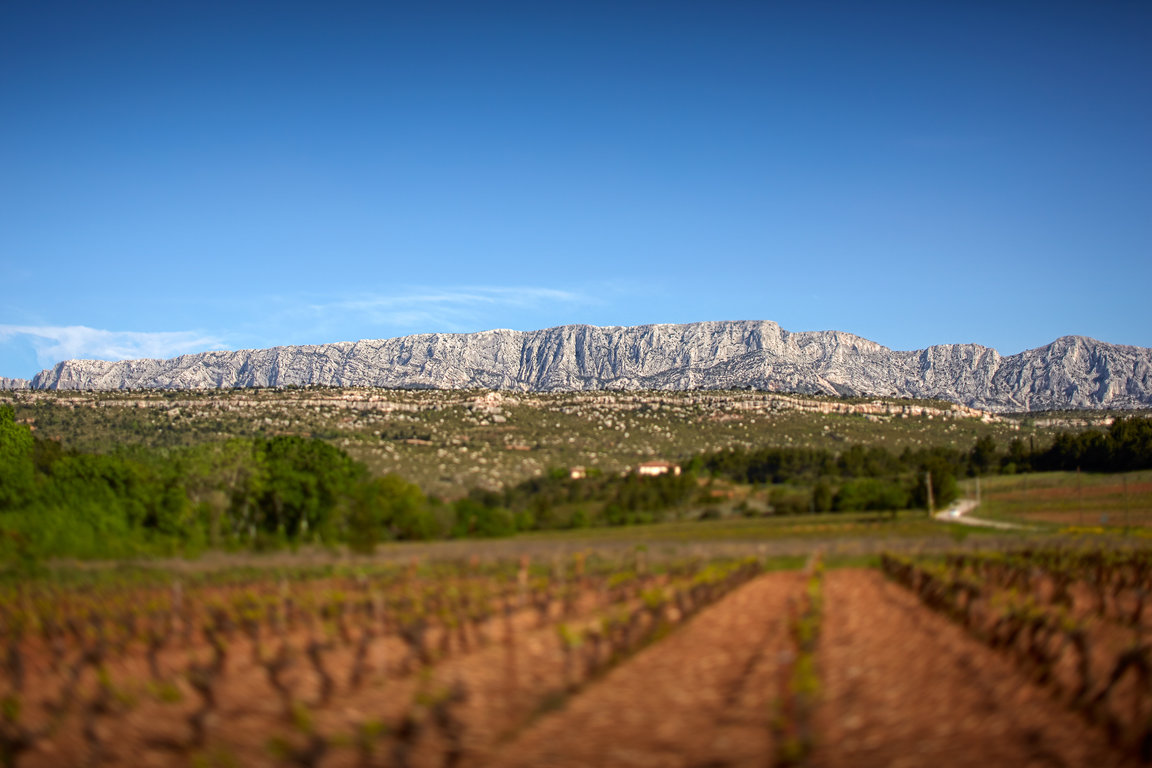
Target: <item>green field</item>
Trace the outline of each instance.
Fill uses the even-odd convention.
[[[981,478],[981,505],[977,513],[981,517],[1063,526],[1119,528],[1152,526],[1152,471],[1143,471],[1111,474],[1063,472],[1037,473],[1015,476],[997,476]],[[963,483],[970,498],[975,496],[975,480]]]

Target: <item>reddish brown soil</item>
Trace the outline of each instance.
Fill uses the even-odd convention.
[[[779,573],[762,576],[695,617],[689,624],[592,685],[568,703],[565,709],[545,718],[491,757],[490,765],[541,768],[545,766],[766,766],[772,753],[769,734],[773,686],[780,650],[786,646],[784,623],[788,598],[798,594],[801,582],[799,573]]]
[[[560,604],[552,603],[545,621],[535,609],[520,610],[510,617],[497,616],[477,631],[469,630],[466,644],[454,633],[442,647],[443,631],[432,629],[430,647],[450,655],[421,672],[404,644],[395,636],[378,637],[369,645],[367,676],[358,688],[349,683],[355,650],[326,634],[318,623],[262,639],[266,659],[288,641],[292,660],[283,674],[296,703],[305,705],[317,732],[328,738],[329,749],[319,764],[332,767],[359,763],[354,737],[359,726],[369,721],[386,726],[367,764],[395,765],[396,733],[406,713],[414,713],[416,735],[408,740],[406,762],[413,766],[443,766],[446,741],[427,704],[459,687],[464,699],[451,705],[452,717],[462,725],[464,753],[480,761],[497,744],[520,731],[547,702],[563,695],[570,677],[559,632]],[[293,749],[304,749],[309,739],[287,714],[264,669],[254,661],[251,642],[240,632],[229,639],[225,672],[216,679],[217,708],[206,722],[207,743],[191,747],[189,718],[202,701],[189,684],[186,673],[190,659],[205,664],[212,654],[203,638],[194,636],[187,648],[172,648],[161,654],[160,667],[177,701],[163,702],[158,697],[144,658],[134,654],[110,660],[106,668],[117,695],[93,722],[101,743],[99,765],[180,765],[201,762],[255,766],[289,764],[274,740]],[[80,705],[67,715],[54,732],[20,760],[21,766],[54,766],[92,763],[93,748],[84,739],[85,727]],[[62,686],[42,648],[31,647],[25,655],[29,670],[28,703],[57,699]],[[587,589],[577,603],[573,627],[588,625],[604,610],[619,611],[639,601],[618,602],[606,609],[603,592]],[[330,700],[321,702],[320,679],[303,651],[312,637],[324,640],[323,664],[336,684]],[[95,700],[98,687],[93,671],[87,668],[68,698],[83,703]],[[48,721],[41,706],[29,706],[24,720],[34,726]]]
[[[1025,678],[1007,657],[990,650],[955,625],[921,606],[914,596],[872,571],[844,571],[829,572],[825,586],[825,615],[818,658],[825,687],[815,721],[819,742],[811,764],[820,768],[869,768],[873,766],[1113,766],[1136,765],[1107,746],[1102,735]]]
[[[394,637],[371,645],[369,676],[359,689],[348,685],[353,651],[346,647],[324,651],[324,664],[337,680],[330,702],[320,705],[318,677],[302,655],[306,632],[289,633],[296,659],[286,673],[296,699],[309,705],[316,730],[329,738],[330,749],[317,766],[397,765],[395,732],[418,691],[434,698],[458,685],[467,697],[450,708],[462,728],[463,766],[662,766],[690,768],[772,766],[775,753],[770,727],[789,642],[785,632],[789,600],[800,595],[804,578],[796,572],[768,574],[755,579],[601,677],[568,692],[573,679],[554,620],[545,627],[531,610],[514,616],[511,644],[503,617],[487,628],[488,644],[473,636],[466,650],[454,639],[453,654],[422,675],[404,671],[406,648]],[[820,768],[887,766],[1129,766],[1127,759],[1109,749],[1100,730],[1091,728],[1025,677],[1006,655],[991,651],[956,626],[920,605],[914,596],[872,571],[832,571],[826,575],[823,630],[818,656],[823,701],[815,716],[817,747],[811,764]],[[208,722],[206,747],[185,750],[171,746],[188,740],[188,717],[200,700],[177,672],[185,667],[188,651],[171,650],[161,662],[184,698],[165,704],[148,690],[146,661],[136,657],[109,664],[110,675],[123,697],[96,720],[105,766],[225,765],[266,766],[291,764],[268,743],[275,737],[295,750],[308,744],[303,731],[292,726],[262,668],[252,663],[249,641],[235,638],[218,692],[221,705]],[[86,764],[91,754],[78,713],[71,714],[56,734],[19,762],[26,767]],[[444,766],[447,740],[426,709],[418,710],[417,731],[405,760],[413,768]],[[354,730],[367,720],[385,723],[391,731],[363,763],[355,748]],[[30,690],[54,679],[41,658],[30,664]],[[97,684],[88,670],[76,698],[90,700]],[[205,660],[207,650],[198,642],[192,654]],[[270,651],[281,639],[265,638]]]
[[[449,644],[452,654],[425,673],[414,673],[406,646],[394,636],[380,637],[370,645],[366,681],[355,689],[348,683],[355,650],[327,638],[321,657],[336,686],[330,701],[320,703],[320,678],[305,657],[304,648],[313,634],[303,628],[263,641],[268,655],[285,639],[291,644],[293,661],[284,673],[295,701],[307,706],[318,732],[334,740],[322,766],[353,765],[357,758],[353,745],[357,726],[370,720],[394,729],[419,693],[438,696],[460,683],[468,698],[452,709],[464,721],[468,751],[480,752],[509,729],[525,723],[545,694],[564,688],[563,660],[554,623],[541,627],[537,612],[525,609],[506,619],[498,616],[481,630],[488,642],[473,633],[466,650],[454,636]],[[251,641],[238,634],[229,642],[228,661],[215,690],[220,705],[207,721],[208,742],[202,747],[183,747],[191,733],[187,719],[201,702],[182,674],[191,658],[205,664],[210,655],[206,643],[197,637],[188,650],[172,649],[163,654],[161,666],[180,695],[180,701],[164,703],[151,691],[146,660],[136,657],[123,657],[108,663],[109,676],[122,697],[95,721],[102,746],[101,766],[184,765],[196,759],[250,766],[288,764],[270,743],[275,738],[294,748],[303,748],[308,740],[286,714],[263,668],[253,662]],[[25,756],[20,766],[80,765],[89,762],[92,751],[84,739],[82,714],[73,710],[50,737]],[[413,765],[441,765],[444,745],[424,714],[410,759]],[[30,665],[30,690],[55,698],[60,684],[40,653]],[[74,692],[76,701],[92,701],[98,686],[91,670],[86,670]],[[383,740],[375,757],[379,765],[392,764],[389,752],[394,745]],[[588,593],[580,604],[590,612],[595,595]],[[433,631],[432,647],[440,648],[438,629]]]

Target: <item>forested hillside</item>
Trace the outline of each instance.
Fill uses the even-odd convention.
[[[128,447],[101,453],[68,449],[56,441],[36,438],[28,425],[17,423],[12,408],[0,405],[0,529],[4,554],[20,557],[64,555],[112,557],[154,553],[195,552],[210,547],[263,549],[302,544],[346,544],[362,552],[385,540],[504,535],[526,530],[643,523],[666,519],[710,515],[719,482],[763,489],[759,496],[748,494],[739,511],[749,515],[898,509],[928,506],[929,481],[935,506],[955,498],[957,478],[982,474],[1082,467],[1087,470],[1152,468],[1152,418],[1117,419],[1108,430],[1060,434],[1051,445],[1036,450],[1017,440],[1004,447],[987,435],[968,447],[935,447],[894,451],[881,446],[850,445],[841,450],[770,447],[708,451],[684,457],[684,471],[652,477],[594,471],[575,478],[563,467],[496,491],[478,488],[449,502],[430,495],[397,474],[376,475],[339,448],[319,439],[290,435],[238,438],[171,448]]]

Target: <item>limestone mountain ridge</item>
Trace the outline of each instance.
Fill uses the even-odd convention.
[[[945,344],[912,351],[897,351],[843,331],[790,332],[771,321],[716,321],[619,327],[569,325],[533,331],[495,330],[464,334],[431,333],[376,340],[187,354],[172,358],[117,361],[66,360],[34,376],[30,388],[64,390],[187,389],[324,385],[339,387],[430,388],[482,388],[519,391],[736,389],[743,388],[848,396],[888,396],[941,399],[991,411],[1152,407],[1152,349],[1111,344],[1079,336],[1065,336],[1047,345],[1008,356],[977,344]]]

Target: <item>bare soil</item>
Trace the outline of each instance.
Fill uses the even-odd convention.
[[[825,586],[825,615],[818,658],[824,686],[816,723],[819,742],[811,764],[820,768],[899,766],[1123,766],[1139,764],[1107,746],[1103,735],[1027,679],[1006,656],[992,651],[956,625],[924,608],[913,595],[872,571],[848,570],[829,572]]]
[[[676,768],[694,766],[765,766],[772,752],[769,723],[772,712],[773,682],[786,640],[784,634],[788,599],[798,594],[802,580],[799,573],[775,573],[760,577],[695,617],[689,624],[590,686],[562,710],[542,720],[493,756],[491,765],[529,768],[580,766],[646,766]]]

